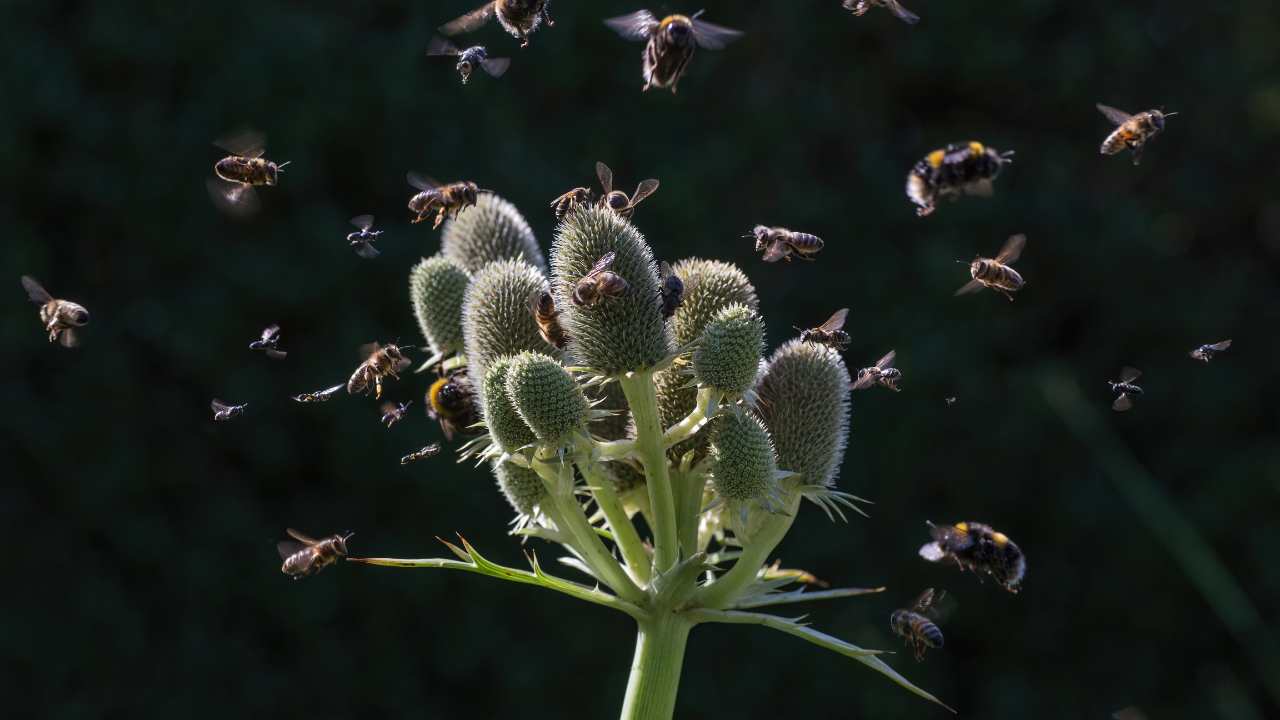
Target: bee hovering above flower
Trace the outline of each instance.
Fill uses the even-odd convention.
[[[790,263],[792,256],[812,261],[815,255],[824,248],[823,239],[808,233],[792,231],[786,228],[757,225],[746,237],[755,237],[755,252],[763,252],[763,261],[769,263],[785,260]]]
[[[287,356],[287,352],[279,350],[278,346],[280,338],[280,328],[278,324],[272,324],[263,330],[259,339],[250,343],[249,349],[254,350],[262,350],[268,358],[275,359],[283,359]]]
[[[209,179],[208,186],[211,196],[220,209],[235,215],[243,215],[253,212],[257,206],[257,199],[253,189],[258,186],[273,186],[277,184],[278,175],[289,162],[278,164],[263,157],[265,153],[265,138],[261,133],[247,130],[235,135],[219,139],[213,144],[230,154],[217,162],[214,167],[215,174],[219,180]]]
[[[874,365],[867,367],[858,370],[855,381],[849,386],[853,390],[864,390],[877,384],[899,393],[900,389],[897,384],[902,378],[901,371],[893,367],[897,351],[891,350]]]
[[[374,222],[374,216],[366,214],[355,217],[350,220],[350,224],[358,228],[358,230],[347,235],[347,240],[349,245],[360,258],[370,259],[377,257],[380,253],[372,244],[384,232],[371,230]]]
[[[529,46],[529,36],[544,23],[549,27],[554,26],[549,10],[549,0],[492,0],[478,8],[440,27],[440,32],[449,36],[475,31],[495,18],[507,32],[520,41],[522,48]]]
[[[335,534],[318,540],[291,528],[286,531],[294,539],[290,541],[280,541],[277,545],[278,552],[283,561],[282,572],[295,580],[316,574],[328,566],[347,556],[347,543],[354,533],[350,532]]]
[[[1144,145],[1164,130],[1165,119],[1179,113],[1164,113],[1159,110],[1154,109],[1131,115],[1115,108],[1100,103],[1095,106],[1105,117],[1117,126],[1104,140],[1099,151],[1104,155],[1114,155],[1125,149],[1132,150],[1133,165],[1139,165]]]
[[[865,14],[873,7],[884,7],[901,20],[909,24],[916,24],[920,19],[917,15],[905,9],[898,0],[844,0],[843,7],[859,17]]]
[[[1211,361],[1218,352],[1224,351],[1230,347],[1232,343],[1232,339],[1228,339],[1215,343],[1202,345],[1195,349],[1189,352],[1189,356],[1194,359],[1207,363]]]
[[[1010,237],[995,258],[978,257],[969,263],[972,280],[956,291],[955,295],[969,294],[986,287],[1002,293],[1012,302],[1014,298],[1012,294],[1018,291],[1026,284],[1021,275],[1009,265],[1018,259],[1025,245],[1026,235],[1019,234]]]
[[[20,280],[31,301],[40,305],[39,316],[48,334],[49,342],[57,342],[65,348],[75,348],[79,342],[75,328],[82,327],[89,322],[89,312],[82,305],[66,300],[53,298],[33,277],[23,275]]]
[[[447,184],[441,184],[429,178],[411,172],[406,175],[407,182],[420,191],[409,200],[408,207],[416,216],[410,222],[415,224],[423,221],[434,211],[433,229],[438,228],[446,217],[456,217],[463,210],[476,204],[479,193],[490,191],[480,189],[475,182],[467,181],[460,181]]]
[[[921,217],[934,213],[938,199],[945,197],[955,198],[963,194],[987,197],[993,195],[993,181],[998,177],[1004,164],[1012,163],[1013,151],[999,152],[976,141],[967,143],[955,143],[931,152],[913,166],[907,177],[905,190],[910,201],[917,205],[917,215]]]
[[[834,313],[821,325],[816,328],[801,329],[801,341],[825,345],[843,353],[851,340],[849,334],[843,330],[849,310],[848,308],[841,308]]]
[[[348,394],[366,394],[372,385],[375,392],[375,399],[381,399],[384,378],[389,377],[399,379],[399,373],[409,365],[411,361],[402,353],[410,347],[391,344],[383,346],[376,342],[361,347],[360,352],[365,359],[354,371],[347,384]]]
[[[242,415],[247,407],[247,403],[238,405],[229,404],[214,398],[211,402],[211,408],[213,412],[213,419],[216,421],[225,421],[233,419]]]
[[[457,57],[456,69],[461,78],[462,84],[467,84],[475,68],[479,67],[492,77],[499,78],[508,70],[511,62],[509,58],[489,58],[485,47],[479,45],[461,49],[445,38],[436,35],[431,41],[427,50],[427,56],[448,56]]]
[[[648,10],[640,10],[630,14],[605,20],[605,24],[625,39],[632,41],[645,41],[646,45],[642,55],[642,75],[645,82],[642,90],[670,88],[673,95],[697,47],[709,50],[719,50],[742,35],[740,31],[699,20],[703,10],[691,16],[676,14],[659,20]]]

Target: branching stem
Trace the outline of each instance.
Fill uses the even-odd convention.
[[[797,513],[802,496],[797,492],[792,492],[786,504],[785,513],[775,513],[765,519],[760,528],[744,546],[741,555],[730,570],[711,584],[702,588],[695,596],[693,604],[700,607],[720,609],[732,605],[746,587],[753,582],[770,555],[788,531]]]
[[[592,489],[593,496],[604,515],[613,537],[633,578],[641,585],[647,584],[651,576],[651,561],[643,545],[635,526],[627,515],[615,491],[612,478],[608,477],[596,461],[589,459],[579,462],[579,468]]]
[[[678,554],[677,527],[675,519],[675,507],[654,383],[651,372],[641,372],[624,376],[620,382],[632,413],[636,431],[636,453],[646,471],[651,511],[649,518],[653,525],[655,553],[654,559],[656,572],[665,572],[675,564]]]

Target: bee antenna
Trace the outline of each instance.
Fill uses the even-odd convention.
[[[285,161],[287,162],[277,164],[276,169],[277,167],[277,171],[279,171],[286,167],[287,165],[291,164],[292,161]]]
[[[690,19],[696,19],[698,18],[705,13],[705,8],[701,9],[692,15],[691,14]]]
[[[1173,112],[1163,112],[1164,117],[1170,117],[1179,114],[1179,112],[1175,111]]]

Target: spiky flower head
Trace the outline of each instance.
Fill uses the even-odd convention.
[[[552,247],[553,291],[557,305],[562,311],[561,320],[570,337],[570,351],[577,361],[605,375],[616,375],[655,367],[671,353],[671,344],[661,312],[658,274],[651,250],[640,233],[627,221],[608,209],[589,207],[572,210],[560,224]],[[575,286],[610,251],[616,256],[608,270],[622,277],[629,287],[619,296],[604,298],[589,307],[575,305],[572,299]]]
[[[541,444],[553,447],[562,447],[569,442],[571,434],[583,427],[588,415],[588,403],[578,383],[556,360],[537,352],[525,352],[511,358],[506,380],[506,393],[511,403]]]
[[[673,267],[673,271],[684,282],[684,295],[682,304],[678,307],[672,321],[676,344],[683,346],[699,338],[707,324],[723,309],[734,304],[744,305],[752,311],[758,311],[758,299],[754,288],[744,273],[735,265],[719,261],[694,258],[677,262]]]
[[[725,505],[727,523],[740,535],[749,534],[752,516],[756,511],[775,512],[780,509],[780,495],[779,476],[774,447],[766,428],[758,418],[740,407],[729,407],[713,421],[711,437],[711,473],[712,483],[718,497]]]
[[[507,381],[512,360],[510,357],[501,357],[490,364],[483,377],[483,410],[485,422],[492,438],[504,452],[512,453],[527,445],[535,442],[535,436],[518,412],[510,400],[506,390]]]
[[[545,287],[545,280],[538,270],[524,261],[502,260],[490,263],[475,273],[465,295],[462,312],[464,343],[469,369],[473,377],[483,378],[489,364],[498,358],[528,350],[555,352],[541,337],[529,306],[530,296]]]
[[[760,411],[776,445],[780,467],[798,474],[797,480],[805,485],[832,487],[843,457],[848,432],[850,412],[849,388],[850,376],[839,352],[825,346],[793,339],[775,351],[757,389]]]
[[[517,523],[521,524],[525,520],[534,516],[537,512],[537,506],[546,494],[545,486],[539,475],[532,470],[507,462],[495,462],[492,467],[498,486],[517,515]]]
[[[705,327],[692,359],[695,376],[699,383],[733,396],[741,395],[751,388],[755,381],[764,347],[763,322],[759,315],[743,304],[734,304],[720,310]]]
[[[462,305],[470,275],[458,264],[438,254],[424,259],[410,271],[410,293],[414,312],[421,331],[434,355],[445,356],[462,350],[463,344],[462,319]]]
[[[441,254],[455,262],[467,271],[474,273],[492,261],[521,259],[545,274],[546,263],[529,224],[513,204],[493,193],[481,193],[474,206],[464,210],[444,224],[441,237]]]

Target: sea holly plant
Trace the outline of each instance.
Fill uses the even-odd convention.
[[[391,567],[456,569],[548,589],[625,613],[638,624],[634,656],[621,714],[624,720],[659,720],[673,717],[687,639],[695,626],[712,622],[758,625],[792,635],[857,661],[918,696],[942,704],[880,660],[881,650],[864,649],[767,610],[775,606],[859,596],[884,588],[809,590],[804,572],[781,570],[769,560],[808,500],[831,519],[860,511],[858,498],[835,488],[849,426],[849,374],[839,352],[821,345],[789,340],[767,357],[756,291],[741,270],[727,263],[692,258],[673,264],[685,293],[672,318],[664,318],[658,268],[649,245],[634,225],[607,209],[579,206],[563,218],[551,248],[550,277],[530,228],[512,205],[489,195],[444,228],[442,251],[413,268],[410,281],[413,308],[440,372],[465,373],[477,410],[476,436],[460,448],[462,457],[488,466],[516,515],[512,531],[526,542],[527,570],[492,563],[464,538],[443,540],[452,557],[419,559],[351,558],[354,562]],[[615,255],[609,270],[626,280],[626,290],[588,305],[573,301],[576,286],[608,252]],[[568,343],[562,350],[545,341],[529,302],[543,291],[551,292]],[[543,541],[564,551],[559,563],[586,578],[562,578],[545,570],[537,554]]]

